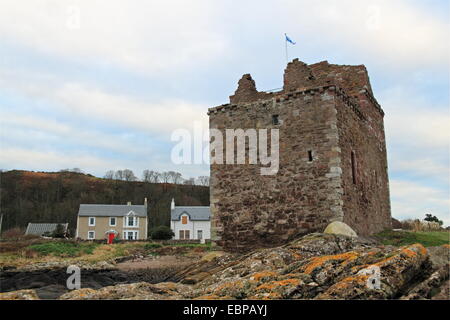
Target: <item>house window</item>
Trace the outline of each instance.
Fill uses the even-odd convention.
[[[90,240],[96,239],[95,238],[95,232],[93,231],[88,231],[88,237],[86,237]]]
[[[187,224],[188,223],[187,218],[187,216],[182,216],[182,224]]]
[[[95,226],[95,217],[89,217],[89,226]]]
[[[311,150],[309,150],[308,153],[308,161],[311,161],[309,162],[313,161],[313,155]]]
[[[127,216],[125,222],[125,226],[130,227],[137,227],[138,225],[138,217],[131,216]]]
[[[272,124],[275,125],[279,125],[279,115],[272,115]]]
[[[197,233],[197,238],[201,240],[202,238],[203,240],[203,231],[202,230],[198,230]]]
[[[353,150],[351,153],[351,160],[352,176],[353,184],[356,184],[357,180],[356,173],[357,175],[356,168],[356,162],[355,153]]]
[[[138,231],[124,231],[124,239],[127,240],[137,240],[138,238]]]
[[[114,217],[110,217],[110,226],[116,226],[116,218]]]
[[[190,239],[190,230],[180,230],[179,233],[180,237],[179,238],[183,240],[188,239]]]

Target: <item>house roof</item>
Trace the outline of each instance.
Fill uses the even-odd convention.
[[[78,211],[78,216],[95,216],[99,217],[106,216],[106,217],[113,216],[124,216],[128,215],[132,211],[136,216],[147,217],[147,207],[144,205],[116,205],[94,204],[80,204],[79,213]]]
[[[51,233],[55,231],[59,223],[29,223],[26,230],[25,234],[28,235],[42,235],[45,233]],[[62,224],[66,232],[68,227],[68,223],[60,223]]]
[[[178,206],[171,210],[171,220],[175,221],[179,221],[182,214],[188,214],[190,218],[190,220],[205,221],[211,220],[210,219],[210,207],[208,206],[182,206],[178,207]]]

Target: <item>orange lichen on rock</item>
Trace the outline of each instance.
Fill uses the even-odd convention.
[[[227,282],[221,285],[214,290],[214,293],[218,294],[219,293],[225,290],[230,289],[243,288],[243,283],[241,280],[237,280],[235,281]]]
[[[232,299],[231,297],[227,296],[219,296],[212,294],[210,295],[205,295],[194,298],[193,300],[227,300]]]
[[[356,285],[365,285],[369,276],[370,275],[355,275],[357,276],[352,276],[345,278],[337,283],[330,287],[330,290],[339,290],[346,289],[352,287]]]
[[[323,256],[318,257],[314,257],[312,258],[310,263],[307,264],[304,270],[305,273],[308,274],[312,273],[316,268],[321,266],[326,263],[326,262],[335,260],[338,261],[343,261],[344,265],[349,263],[350,261],[354,260],[359,256],[358,253],[352,251],[350,252],[342,253],[342,254]]]
[[[282,299],[282,295],[280,293],[274,292],[270,292],[268,293],[258,294],[248,297],[249,300],[271,300]]]
[[[427,250],[423,245],[419,243],[415,243],[415,244],[410,245],[405,248],[413,251],[417,253],[419,253],[424,256],[425,254],[426,256],[428,252]]]
[[[277,281],[273,281],[266,283],[262,284],[255,289],[258,290],[272,290],[278,288],[276,287],[292,285],[295,286],[300,284],[300,280],[298,279],[286,279],[284,280]]]
[[[428,253],[427,249],[422,245],[417,243],[412,245],[407,246],[400,249],[400,255],[398,254],[393,255],[386,258],[375,263],[375,265],[382,267],[390,263],[392,260],[401,259],[401,255],[405,256],[409,258],[414,259],[418,258],[421,259],[425,257]]]
[[[259,281],[265,279],[263,278],[268,278],[273,277],[277,275],[275,272],[271,271],[264,271],[253,274],[250,278],[250,280],[252,280]]]
[[[409,257],[412,257],[417,256],[417,253],[407,248],[406,248],[401,251],[401,252],[405,254]]]
[[[304,257],[300,254],[294,252],[293,255],[293,257],[297,260],[303,259],[301,258]]]

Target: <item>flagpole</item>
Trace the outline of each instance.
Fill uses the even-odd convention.
[[[288,63],[288,50],[287,46],[286,33],[285,34],[285,47],[286,59],[286,63]]]
[[[285,39],[285,43],[286,57],[286,63],[288,63],[288,53],[287,42]]]

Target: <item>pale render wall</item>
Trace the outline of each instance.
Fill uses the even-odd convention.
[[[77,237],[86,240],[88,239],[88,231],[95,231],[95,240],[107,239],[107,235],[106,232],[110,230],[114,230],[118,232],[120,236],[119,239],[123,239],[124,234],[122,233],[126,230],[133,231],[138,231],[138,240],[143,240],[147,238],[147,217],[138,217],[138,227],[124,227],[125,221],[125,217],[116,217],[116,226],[109,226],[109,217],[95,217],[96,221],[95,226],[89,226],[89,217],[78,217],[77,222],[78,225],[77,230]]]
[[[175,234],[174,239],[179,241],[179,230],[190,230],[190,239],[198,239],[197,235],[199,230],[203,230],[203,239],[211,239],[211,221],[193,221],[188,218],[187,224],[182,224],[182,218],[180,218],[180,221],[171,221],[171,229]],[[187,216],[188,215],[183,215],[180,217]]]

